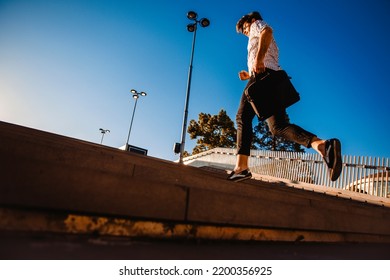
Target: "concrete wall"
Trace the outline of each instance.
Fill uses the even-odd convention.
[[[297,240],[323,242],[379,242],[390,243],[390,207],[287,187],[284,182],[274,183],[252,180],[239,183],[227,182],[225,175],[154,158],[129,153],[121,150],[11,124],[0,122],[1,183],[0,188],[0,231],[31,231],[77,233],[76,226],[81,221],[89,225],[83,233],[111,234],[101,225],[96,229],[98,217],[105,217],[107,223],[113,228],[121,226],[122,231],[115,231],[115,235],[133,236],[145,236],[155,238],[190,238],[287,241],[293,242]],[[142,229],[134,232],[133,223],[140,221],[150,223]],[[74,218],[73,228],[66,224],[72,214]]]

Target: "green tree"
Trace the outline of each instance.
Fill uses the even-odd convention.
[[[230,148],[234,148],[236,139],[236,130],[234,126],[234,123],[227,114],[225,110],[221,109],[218,115],[213,115],[202,113],[200,113],[198,121],[191,120],[187,130],[189,134],[191,139],[197,139],[197,144],[193,150],[193,154],[195,154],[209,150],[217,147]]]

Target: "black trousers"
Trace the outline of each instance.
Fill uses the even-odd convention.
[[[310,149],[312,140],[316,135],[309,132],[296,125],[290,123],[290,122],[285,109],[283,109],[267,119],[266,120],[269,130],[275,136],[279,136],[285,139],[302,145]],[[236,117],[237,133],[237,154],[250,155],[250,149],[253,136],[253,132],[252,123],[255,113],[251,105],[247,100],[245,93],[243,93],[240,102]]]

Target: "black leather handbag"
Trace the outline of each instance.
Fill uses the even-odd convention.
[[[264,120],[270,117],[276,112],[286,108],[292,105],[300,100],[300,96],[294,87],[290,80],[290,78],[284,70],[275,71],[267,68],[265,72],[251,77],[244,91],[248,101],[249,101],[259,119]]]

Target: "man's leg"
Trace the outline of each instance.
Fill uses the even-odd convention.
[[[284,109],[273,116],[267,119],[268,126],[272,134],[302,145],[308,148],[312,148],[318,152],[323,158],[329,168],[330,177],[332,181],[337,180],[341,173],[342,169],[341,144],[338,139],[334,139],[324,140],[294,124],[291,124]]]
[[[253,134],[252,122],[255,114],[251,105],[246,99],[245,93],[241,98],[239,108],[236,116],[237,132],[237,155],[236,164],[233,172],[229,175],[228,180],[235,181],[239,181],[251,178],[252,175],[249,171],[248,161],[249,161],[250,150]]]
[[[231,181],[235,181],[236,182],[248,179],[252,177],[251,171],[250,173],[248,164],[249,158],[249,156],[247,155],[238,154],[237,157],[236,161],[236,165],[234,169],[229,175],[227,179]]]
[[[236,161],[236,165],[234,169],[234,172],[239,173],[245,170],[249,169],[248,163],[249,161],[249,156],[240,154],[238,154],[237,157]]]

